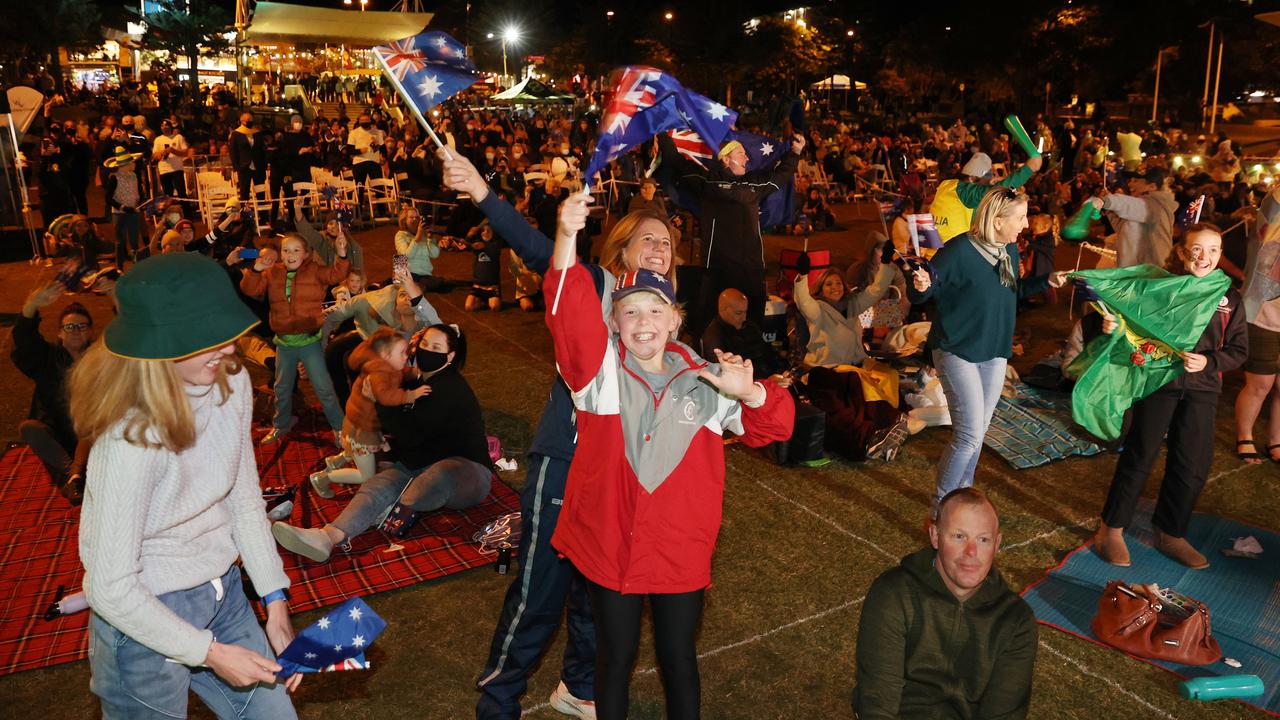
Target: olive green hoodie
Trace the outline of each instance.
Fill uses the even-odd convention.
[[[984,720],[1027,718],[1038,633],[1033,612],[1023,599],[1011,591],[994,567],[980,588],[963,603],[948,590],[933,563],[937,550],[925,548],[903,558],[900,566],[884,572],[873,584],[865,599],[858,636],[856,682],[853,698],[855,716],[861,720],[878,720],[882,718]]]

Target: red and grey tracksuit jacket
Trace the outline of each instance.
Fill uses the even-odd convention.
[[[725,470],[722,434],[726,430],[738,434],[747,445],[758,446],[791,437],[795,409],[790,394],[765,380],[766,400],[756,409],[724,396],[696,375],[700,369],[716,369],[679,342],[668,343],[664,360],[677,369],[664,388],[650,388],[618,340],[611,337],[601,313],[608,313],[587,270],[576,264],[566,272],[548,271],[543,292],[552,298],[563,276],[565,284],[557,315],[547,314],[559,371],[571,391],[577,412],[578,448],[570,469],[564,503],[551,544],[594,583],[623,594],[691,592],[709,586],[711,560],[721,522]],[[612,288],[614,279],[606,273],[604,288]]]

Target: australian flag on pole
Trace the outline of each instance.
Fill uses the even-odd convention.
[[[465,49],[459,42],[444,32],[430,31],[395,41],[387,45],[373,47],[374,55],[406,100],[411,102],[423,113],[476,82],[480,76],[473,64],[466,56]]]
[[[283,668],[277,675],[286,678],[298,672],[319,672],[329,670],[365,669],[368,665],[364,658],[364,652],[386,627],[386,622],[373,611],[360,597],[347,601],[299,633],[277,659]]]
[[[600,123],[600,136],[584,177],[590,183],[607,164],[629,150],[661,132],[674,129],[693,130],[709,147],[719,147],[737,118],[737,113],[718,103],[683,87],[674,77],[652,67],[632,66],[623,69]]]

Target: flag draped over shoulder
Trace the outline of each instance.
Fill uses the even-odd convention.
[[[1133,403],[1150,395],[1184,371],[1180,353],[1192,350],[1218,308],[1219,302],[1230,286],[1230,279],[1219,269],[1203,278],[1174,275],[1151,264],[1121,268],[1078,271],[1070,275],[1083,281],[1121,325],[1113,333],[1095,338],[1069,366],[1069,373],[1079,378],[1072,393],[1072,419],[1095,435],[1108,440],[1118,439],[1124,413]]]
[[[600,133],[596,148],[584,175],[588,183],[610,162],[658,133],[674,129],[693,130],[709,147],[718,147],[737,118],[737,113],[718,103],[683,87],[674,77],[652,67],[635,66],[622,69],[611,99],[605,108],[600,124]]]
[[[400,89],[405,98],[423,113],[476,82],[480,76],[473,64],[466,56],[465,49],[459,42],[444,32],[431,31],[395,41],[386,46],[376,46],[372,50],[392,82]]]
[[[748,173],[763,169],[771,169],[790,149],[790,143],[750,132],[731,130],[724,137],[725,142],[736,140],[742,144],[748,158],[746,169]],[[776,191],[765,197],[760,204],[760,224],[762,228],[792,223],[795,212],[794,178],[791,178]],[[677,151],[687,158],[705,167],[712,163],[720,163],[716,156],[719,150],[711,147],[694,131],[676,129],[669,132]],[[664,190],[676,205],[695,214],[699,212],[699,204],[696,197],[680,188],[678,182],[660,167],[657,176],[661,178]]]

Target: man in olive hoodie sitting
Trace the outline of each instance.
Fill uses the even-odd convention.
[[[969,486],[952,491],[940,502],[937,522],[928,529],[932,545],[903,558],[901,565],[884,572],[873,584],[866,597],[859,628],[854,712],[860,720],[895,718],[1015,719],[1027,717],[1038,634],[1033,613],[1025,601],[1009,588],[992,565],[1000,543],[999,518],[994,507],[982,492]]]

